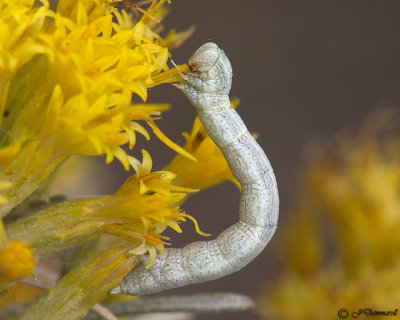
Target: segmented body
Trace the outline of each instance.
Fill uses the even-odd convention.
[[[159,255],[149,270],[145,269],[148,258],[132,270],[112,292],[136,295],[142,295],[216,279],[238,271],[252,260],[261,252],[271,239],[277,226],[279,206],[278,190],[274,174],[265,153],[251,135],[235,110],[230,107],[229,95],[232,79],[232,71],[230,63],[224,52],[215,43],[207,43],[198,49],[189,61],[189,65],[193,73],[183,76],[186,82],[180,87],[195,107],[201,121],[210,137],[222,151],[233,173],[242,187],[238,222],[225,230],[214,240],[197,242],[192,243],[181,249],[166,249],[164,255]]]

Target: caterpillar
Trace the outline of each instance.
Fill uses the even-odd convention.
[[[143,295],[192,284],[213,280],[228,275],[241,269],[257,256],[265,247],[273,236],[277,226],[279,206],[279,198],[276,180],[271,166],[264,152],[249,132],[242,120],[234,109],[230,107],[229,93],[232,82],[232,70],[231,65],[224,52],[214,43],[209,42],[201,46],[188,61],[192,73],[182,74],[185,83],[178,85],[197,110],[200,119],[210,137],[222,151],[233,173],[242,187],[238,222],[225,230],[214,240],[191,243],[183,248],[166,249],[164,255],[158,255],[154,263],[149,269],[144,269],[149,260],[148,256],[143,256],[141,261],[110,293],[115,294]]]

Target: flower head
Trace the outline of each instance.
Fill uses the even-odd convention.
[[[7,288],[9,283],[29,276],[32,272],[34,267],[34,263],[35,263],[32,251],[23,243],[20,241],[9,241],[5,232],[2,220],[0,218],[0,290]]]
[[[77,252],[90,251],[81,265],[68,264],[68,273],[33,304],[21,319],[41,319],[45,317],[53,319],[80,318],[94,305],[107,296],[109,292],[130,270],[142,255],[150,254],[149,268],[169,239],[161,234],[168,227],[180,232],[180,223],[188,219],[193,220],[197,231],[202,234],[193,218],[179,208],[189,192],[197,191],[187,186],[203,188],[227,179],[233,179],[225,160],[197,120],[185,148],[176,145],[164,135],[155,122],[168,105],[146,103],[149,88],[164,83],[182,80],[178,72],[189,70],[186,64],[169,69],[167,63],[170,53],[169,49],[178,46],[192,31],[180,33],[170,32],[165,39],[159,37],[160,21],[168,11],[165,0],[153,0],[146,10],[133,3],[108,0],[58,0],[57,10],[51,9],[47,0],[3,0],[0,6],[0,217],[10,214],[7,227],[8,238],[0,244],[0,290],[10,287],[24,289],[14,283],[32,272],[36,257],[81,245]],[[137,171],[114,194],[97,198],[56,202],[49,201],[41,210],[29,206],[29,201],[40,195],[39,189],[65,160],[73,155],[94,156],[104,154],[107,164],[117,157],[127,171],[132,167]],[[125,146],[131,149],[135,146],[137,132],[149,140],[150,134],[139,122],[144,120],[158,138],[181,155],[178,166],[170,164],[176,172],[165,170],[152,173],[152,159],[144,150],[142,163],[128,155]],[[194,172],[199,169],[208,174],[201,177]],[[182,183],[174,184],[178,174]],[[192,166],[198,156],[198,166]],[[118,4],[126,7],[117,10]]]
[[[396,286],[400,263],[400,239],[397,230],[400,226],[400,169],[399,138],[361,134],[357,137],[342,139],[323,148],[315,149],[304,173],[304,190],[299,198],[298,210],[291,220],[283,238],[282,253],[285,264],[281,275],[276,282],[265,288],[263,296],[259,300],[259,312],[267,317],[285,319],[303,319],[336,317],[338,310],[343,307],[356,313],[362,305],[378,310],[391,310],[396,305],[400,292]]]
[[[13,281],[27,277],[32,273],[34,265],[34,261],[33,257],[32,252],[27,246],[22,243],[18,241],[11,241],[7,246],[0,250],[0,284],[7,282]]]
[[[60,0],[56,11],[51,10],[47,1],[43,0],[34,6],[34,1],[6,0],[0,4],[0,84],[0,165],[0,174],[7,175],[15,182],[9,192],[9,203],[0,210],[0,216],[7,214],[14,206],[24,200],[62,162],[72,154],[91,155],[106,155],[107,163],[117,158],[128,171],[129,167],[128,157],[122,146],[127,143],[130,149],[135,145],[135,133],[139,132],[149,139],[149,134],[137,121],[144,120],[150,123],[168,106],[139,103],[147,100],[147,89],[163,82],[175,81],[177,72],[170,72],[166,62],[171,53],[154,29],[157,21],[165,15],[164,0],[153,2],[147,11],[143,10],[142,16],[134,19],[124,10],[119,11],[113,6],[118,3],[107,0]],[[191,156],[162,135],[158,134],[166,143],[185,155]],[[35,154],[35,160],[26,162],[27,154]],[[168,76],[161,75],[168,69]]]
[[[56,251],[82,242],[99,233],[106,233],[119,237],[136,245],[136,249],[132,249],[135,254],[144,254],[146,250],[150,252],[153,260],[156,254],[156,248],[163,250],[163,241],[168,239],[160,235],[168,226],[180,233],[179,221],[184,221],[188,216],[181,211],[180,205],[186,196],[187,192],[193,192],[194,190],[177,186],[172,184],[175,174],[167,171],[151,172],[152,162],[149,154],[143,150],[143,163],[138,162],[135,158],[130,158],[132,166],[136,168],[137,174],[129,178],[114,195],[96,199],[67,201],[23,218],[8,227],[9,238],[23,241],[40,252],[49,251]]]

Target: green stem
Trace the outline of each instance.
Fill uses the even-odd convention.
[[[13,183],[12,187],[4,194],[8,199],[7,203],[0,207],[0,217],[4,217],[6,215],[15,207],[30,196],[38,187],[40,183],[44,181],[65,158],[64,156],[56,157],[54,156],[54,152],[51,148],[40,145],[37,139],[26,143],[16,155],[0,168],[0,176],[3,176]]]
[[[17,239],[27,244],[31,248],[33,248],[42,253],[47,252],[55,252],[80,243],[86,240],[97,231],[98,231],[102,223],[88,218],[94,210],[97,199],[91,199],[89,200],[83,200],[67,201],[25,216],[12,224],[7,226],[7,233],[10,239]]]

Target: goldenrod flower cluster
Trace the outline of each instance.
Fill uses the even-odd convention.
[[[196,230],[202,234],[193,218],[181,210],[180,206],[189,193],[233,178],[224,159],[197,120],[185,147],[177,146],[163,134],[155,122],[169,105],[146,103],[148,89],[162,83],[182,81],[178,71],[188,71],[187,64],[168,69],[167,61],[171,54],[169,49],[176,47],[188,37],[192,30],[177,33],[173,30],[163,39],[158,33],[161,29],[160,22],[168,11],[165,0],[153,0],[146,10],[125,1],[97,0],[58,0],[57,10],[52,10],[47,0],[5,0],[0,2],[0,217],[6,218],[6,224],[0,235],[0,306],[5,306],[27,286],[15,283],[33,272],[35,262],[47,253],[59,253],[66,249],[81,245],[77,252],[89,252],[78,266],[73,263],[62,279],[25,312],[23,319],[75,319],[81,317],[95,304],[102,300],[109,292],[135,265],[140,255],[150,254],[150,266],[157,254],[162,253],[168,239],[161,233],[168,227],[181,232],[179,224],[188,218],[194,221]],[[114,195],[91,199],[65,201],[57,204],[49,203],[40,210],[29,209],[30,198],[71,155],[97,156],[103,154],[108,164],[116,157],[126,170],[136,171]],[[164,143],[179,153],[179,169],[175,158],[165,171],[152,172],[152,159],[145,150],[142,162],[127,154],[125,147],[134,148],[138,132],[149,141],[150,135],[143,123]],[[31,299],[39,295],[36,290]]]
[[[7,231],[10,238],[22,240],[39,253],[52,252],[84,242],[101,232],[117,236],[137,245],[137,249],[131,250],[137,254],[143,254],[149,250],[151,255],[151,262],[155,258],[156,248],[163,249],[163,243],[159,235],[166,227],[170,227],[178,232],[182,232],[177,222],[185,220],[185,215],[180,209],[180,205],[186,196],[187,192],[196,191],[171,184],[176,175],[168,171],[151,172],[152,162],[149,154],[143,150],[143,163],[131,158],[132,164],[138,172],[128,179],[114,195],[95,199],[66,201],[22,218],[8,227]]]
[[[259,299],[259,312],[269,319],[338,319],[339,309],[346,309],[349,317],[363,309],[370,309],[378,311],[394,311],[398,304],[400,293],[397,285],[400,273],[400,237],[398,231],[400,227],[400,138],[379,137],[362,134],[358,137],[343,139],[335,143],[327,144],[326,149],[314,149],[304,175],[303,190],[297,204],[297,208],[284,234],[280,253],[284,267],[279,279],[268,285]],[[386,319],[388,316],[376,316],[375,319]]]
[[[157,84],[152,78],[167,68],[168,48],[157,44],[160,38],[146,23],[148,16],[144,16],[135,23],[125,11],[119,12],[110,1],[59,1],[56,13],[50,10],[46,0],[37,8],[32,7],[34,1],[20,1],[8,0],[1,3],[2,31],[0,37],[1,52],[0,57],[1,96],[0,103],[0,144],[3,164],[0,175],[5,175],[14,185],[8,190],[9,204],[1,209],[0,214],[4,216],[14,206],[22,201],[70,154],[93,155],[105,154],[107,163],[117,157],[128,171],[129,163],[126,153],[120,146],[128,143],[131,149],[135,143],[135,131],[147,136],[147,131],[134,120],[150,120],[167,107],[163,105],[132,105],[131,100],[147,100],[147,88]],[[150,7],[148,15],[153,16],[164,1],[157,1]],[[30,164],[27,169],[26,160],[30,156]],[[12,161],[5,162],[12,156]]]

